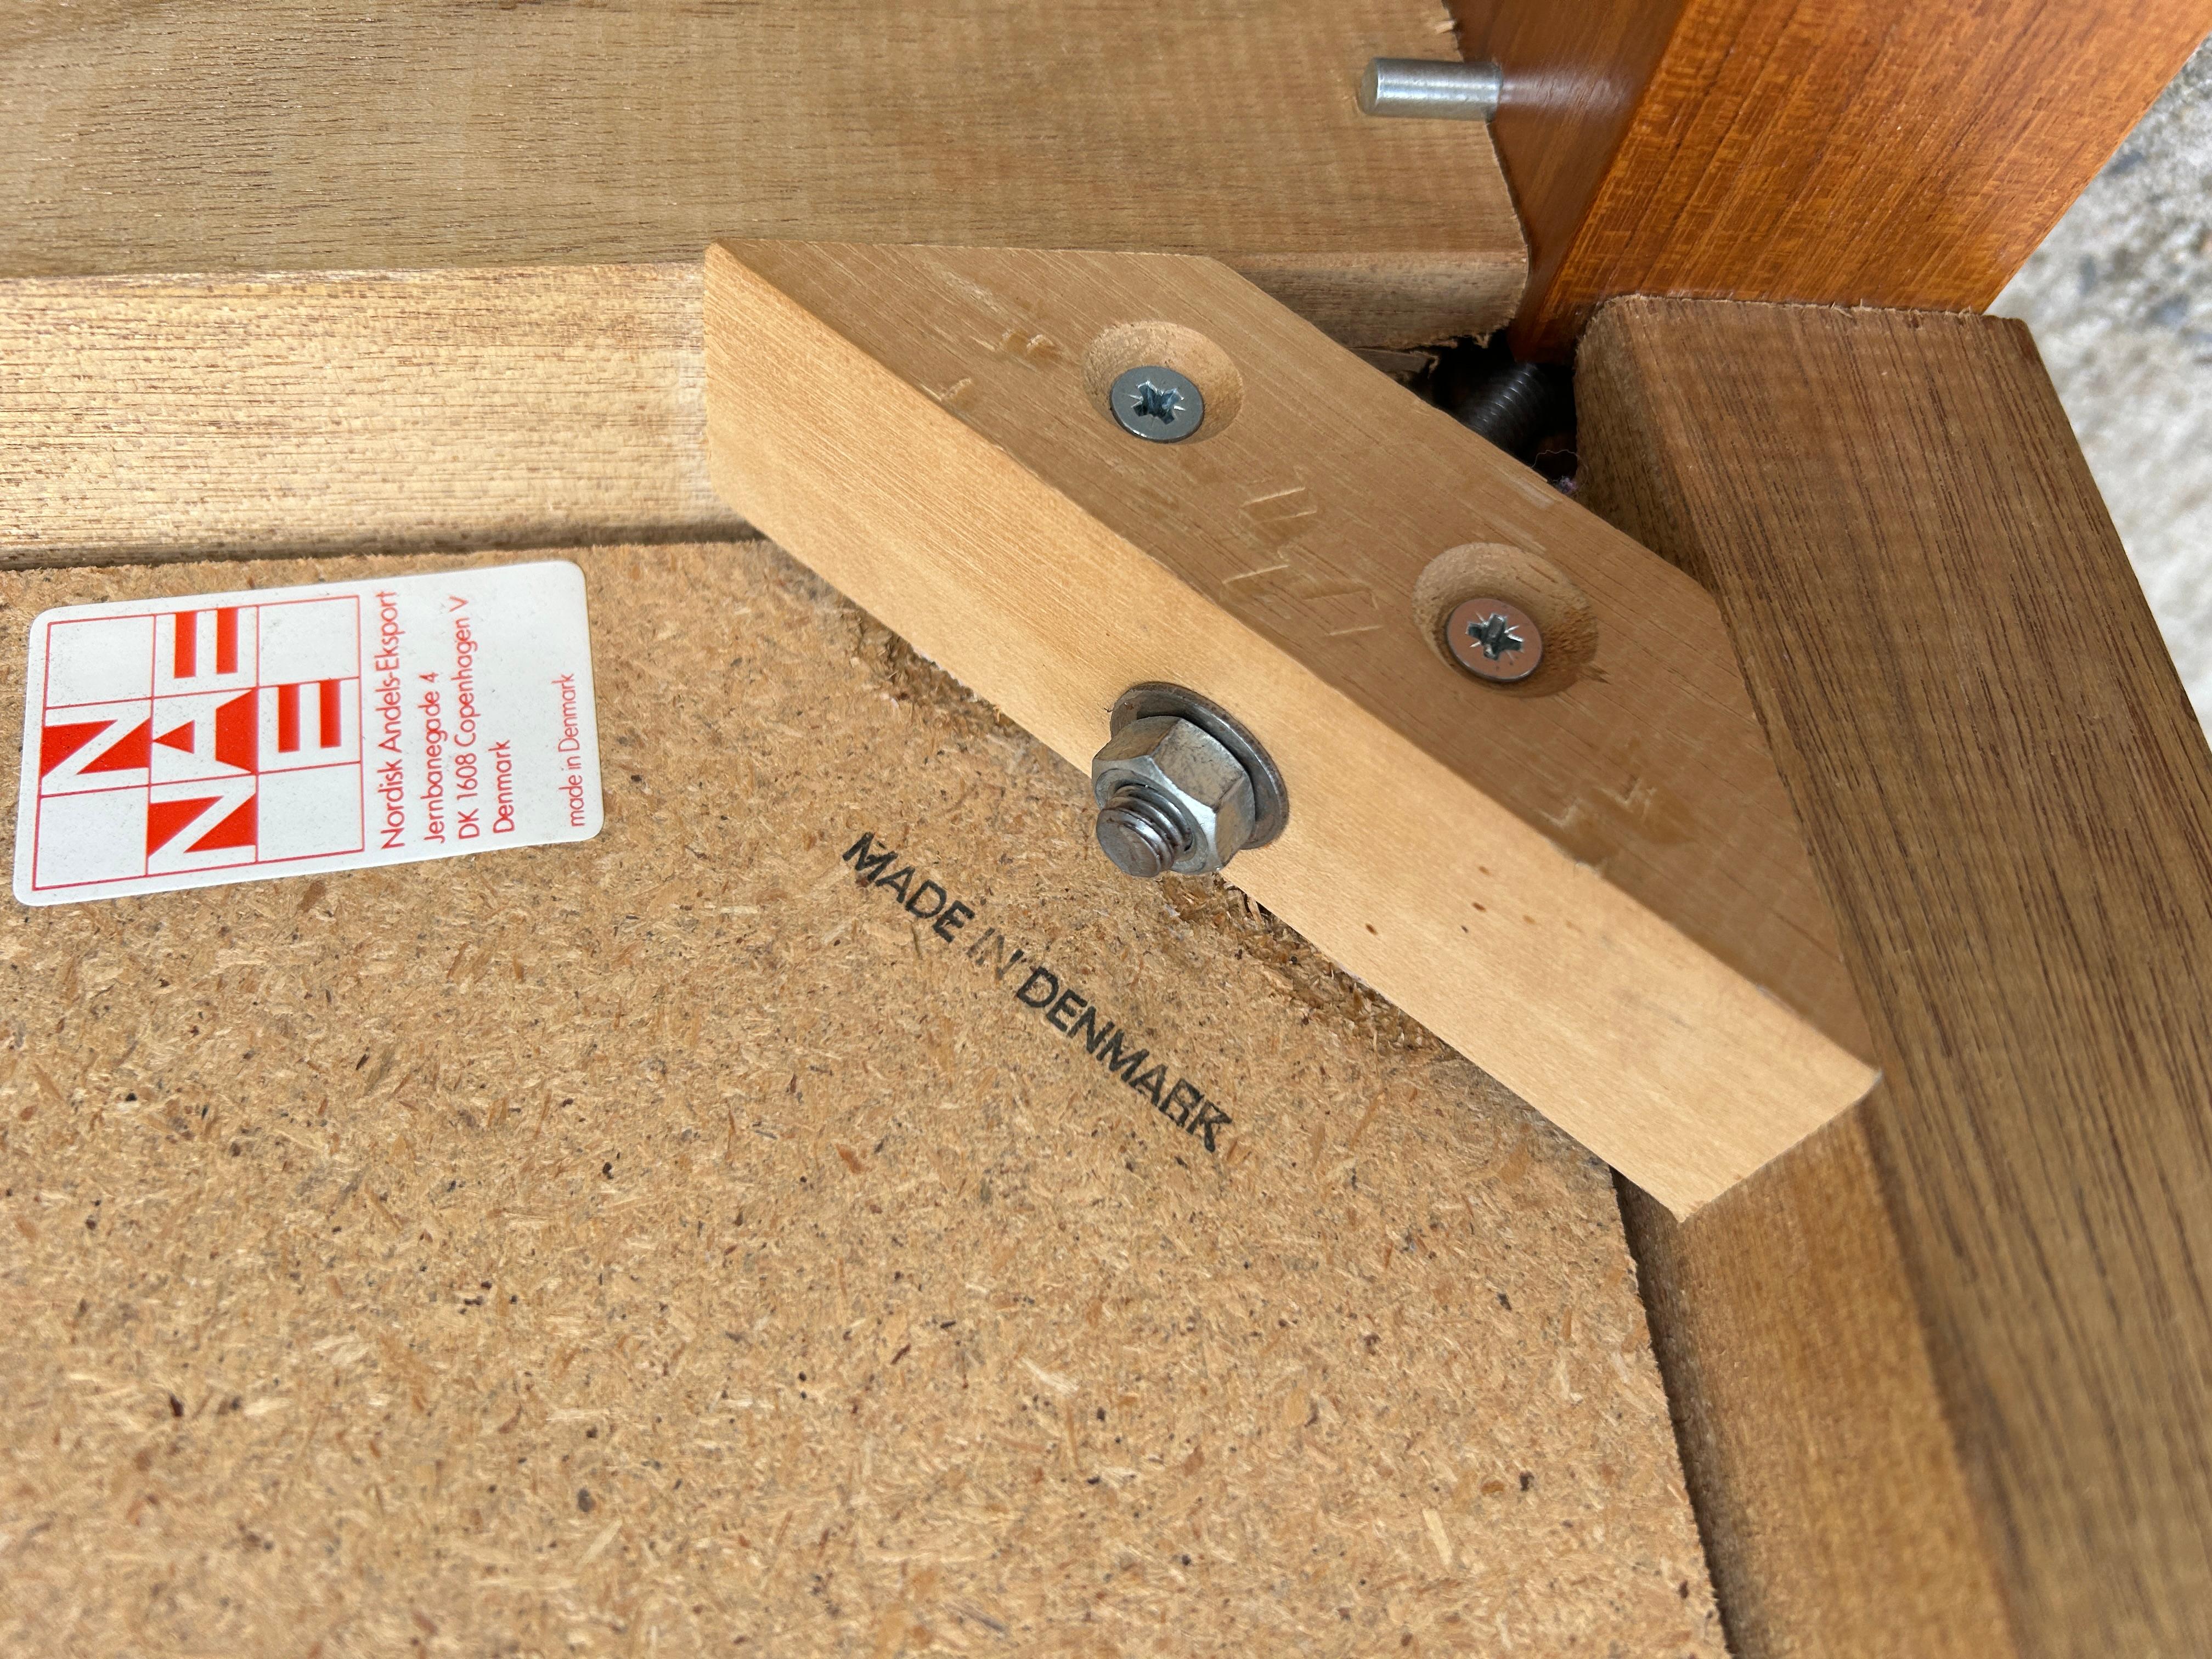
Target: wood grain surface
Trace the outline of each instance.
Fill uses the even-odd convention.
[[[1516,217],[1483,125],[1361,117],[1354,92],[1371,56],[1452,57],[1450,23],[1436,0],[1073,0],[1044,8],[966,0],[890,8],[860,0],[460,6],[426,0],[365,9],[327,0],[28,1],[0,17],[0,276],[362,270],[695,259],[717,234],[1202,252],[1239,263],[1272,292],[1359,344],[1420,343],[1492,331],[1513,313],[1527,266]]]
[[[1127,883],[1091,849],[1084,780],[759,542],[586,552],[607,825],[592,842],[0,916],[0,1317],[1,1650],[45,1656],[738,1652],[793,1655],[1589,1652],[1721,1659],[1723,1647],[1606,1173],[1440,1044],[1216,882]],[[52,605],[423,569],[415,559],[14,573],[0,577],[0,708],[19,705],[27,619]],[[1210,1152],[1016,995],[1040,963],[1190,1072],[1234,1120]],[[966,933],[939,940],[912,879],[862,887],[842,854],[863,831],[976,908]]]
[[[745,243],[710,253],[707,298],[710,471],[728,501],[783,545],[1076,764],[1087,767],[1122,690],[1156,678],[1190,685],[1249,720],[1289,782],[1289,831],[1230,866],[1232,879],[1669,1205],[1692,1210],[1864,1094],[1873,1075],[1851,1047],[1865,1037],[1796,827],[1746,700],[1717,610],[1700,587],[1345,351],[1219,264],[1171,256]],[[1522,605],[1545,629],[1546,664],[1517,688],[1484,685],[1447,661],[1437,642],[1448,603],[1422,608],[1432,580],[1445,599],[1489,593]],[[1103,398],[1120,368],[1165,358],[1204,391],[1206,424],[1180,444],[1147,444],[1121,430]]]
[[[743,533],[742,522],[714,496],[706,475],[697,262],[320,276],[78,278],[0,282],[0,565],[378,550],[574,545],[619,538],[661,540]]]
[[[2061,0],[1984,0],[1969,7],[1889,0],[1607,0],[1568,7],[1540,0],[1455,0],[1467,55],[1503,62],[1508,91],[1492,130],[1532,246],[1530,283],[1514,337],[1525,353],[1563,356],[1604,297],[1638,292],[1972,310],[1990,304],[2212,27],[2212,0],[2153,0],[2130,5]]]
[[[542,547],[738,537],[749,532],[706,479],[699,261],[670,264],[236,276],[33,278],[0,282],[0,567],[422,549]],[[1361,352],[1385,372],[1408,379],[1434,361],[1427,353]]]
[[[1595,503],[1714,586],[1839,921],[1846,957],[1864,999],[1885,1082],[1858,1113],[1685,1228],[1639,1211],[1690,1464],[1736,1643],[1742,1652],[2196,1656],[2212,1644],[2212,757],[2025,328],[1972,317],[1634,299],[1603,310],[1581,349],[1584,450]]]

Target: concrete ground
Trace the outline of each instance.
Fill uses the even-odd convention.
[[[2212,724],[2212,43],[2202,47],[1991,309],[2029,323],[2200,716]]]

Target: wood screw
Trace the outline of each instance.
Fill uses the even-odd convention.
[[[1491,683],[1509,684],[1527,679],[1540,665],[1544,651],[1542,632],[1528,613],[1506,600],[1480,596],[1462,602],[1452,610],[1444,626],[1445,645],[1454,659],[1473,674]]]
[[[1152,442],[1172,443],[1188,439],[1200,429],[1205,416],[1204,397],[1195,383],[1176,369],[1160,365],[1140,365],[1123,372],[1112,383],[1109,401],[1117,423],[1132,434]]]

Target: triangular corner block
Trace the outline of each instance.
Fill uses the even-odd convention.
[[[1717,608],[1696,583],[1340,347],[1220,263],[1175,255],[745,241],[709,250],[705,301],[709,468],[719,492],[765,533],[1080,769],[1105,738],[1115,696],[1143,680],[1182,683],[1235,713],[1265,744],[1288,782],[1291,821],[1279,842],[1236,858],[1226,877],[1679,1213],[1691,1212],[1862,1097],[1874,1083],[1863,1017]],[[1541,624],[1544,664],[1519,685],[1487,684],[1451,663],[1439,641],[1450,607],[1477,594],[1510,600]],[[1177,443],[1146,442],[1115,421],[1107,392],[1123,370],[1158,364],[1189,379],[1205,400],[1198,431]]]

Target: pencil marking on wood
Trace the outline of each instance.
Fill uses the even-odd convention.
[[[1294,486],[1245,501],[1241,510],[1243,520],[1256,540],[1268,545],[1283,545],[1299,538],[1315,527],[1321,518],[1320,503],[1304,486]]]

